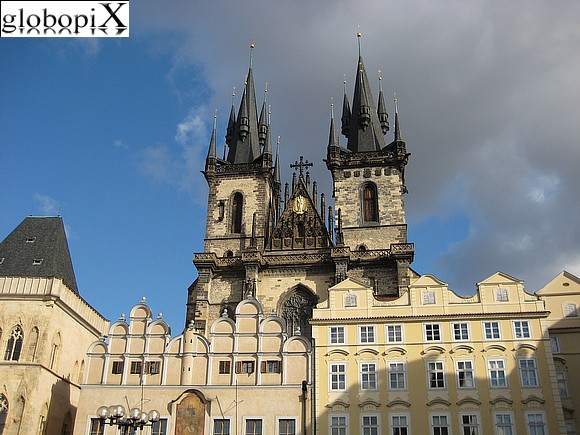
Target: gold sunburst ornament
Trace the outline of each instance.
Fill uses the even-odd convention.
[[[305,197],[301,195],[299,195],[294,199],[293,204],[293,212],[296,214],[303,214],[306,212],[307,208],[307,202]]]

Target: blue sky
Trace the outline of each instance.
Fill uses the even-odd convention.
[[[254,41],[254,73],[259,103],[267,81],[274,135],[280,135],[284,182],[291,179],[290,164],[301,155],[315,163],[312,176],[330,198],[330,177],[323,164],[328,135],[331,97],[341,102],[344,75],[350,95],[357,62],[356,31],[363,31],[362,52],[369,77],[381,73],[386,94],[397,93],[403,133],[411,156],[406,174],[409,191],[406,201],[410,241],[415,243],[416,259],[412,266],[418,273],[432,273],[460,294],[474,293],[475,283],[500,270],[525,281],[528,291],[536,291],[563,270],[580,274],[579,182],[580,92],[580,31],[577,24],[580,13],[578,2],[561,2],[558,8],[524,2],[354,2],[277,2],[266,12],[259,1],[233,3],[177,1],[169,2],[131,2],[131,38],[105,39],[0,39],[0,171],[4,183],[0,193],[0,239],[17,226],[27,215],[63,215],[81,295],[107,318],[114,320],[145,296],[155,313],[162,312],[176,335],[183,328],[187,288],[196,277],[191,257],[202,250],[207,189],[201,171],[208,145],[214,109],[218,111],[218,146],[221,150],[233,85],[240,89],[247,71],[250,41]]]

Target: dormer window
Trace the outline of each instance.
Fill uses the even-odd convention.
[[[26,239],[26,243],[34,243],[36,241],[36,237],[29,237]]]
[[[496,301],[501,302],[507,302],[508,300],[508,294],[507,289],[503,288],[497,288],[496,291]]]
[[[43,259],[42,258],[40,259],[34,259],[33,261],[33,265],[41,265],[43,263]]]
[[[436,303],[435,296],[435,292],[433,291],[423,291],[422,296],[423,301],[423,305],[434,304]]]
[[[357,298],[355,294],[349,294],[351,293],[344,295],[344,306],[347,307],[356,307],[357,305]]]

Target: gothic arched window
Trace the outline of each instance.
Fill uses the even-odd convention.
[[[308,319],[312,317],[313,309],[316,305],[318,299],[307,289],[300,286],[289,293],[281,305],[281,312],[282,316],[286,321],[289,335],[301,335],[311,339],[311,327]]]
[[[21,326],[16,326],[12,331],[8,339],[5,353],[4,360],[9,361],[18,361],[20,357],[22,347],[23,337],[23,332]]]
[[[372,183],[366,183],[363,188],[362,193],[362,212],[363,222],[378,222],[378,201],[376,185]]]
[[[0,435],[4,433],[4,430],[7,418],[8,408],[8,401],[6,397],[2,394],[0,394]]]
[[[238,192],[234,194],[232,202],[232,218],[231,233],[241,233],[242,222],[243,196],[241,193]]]

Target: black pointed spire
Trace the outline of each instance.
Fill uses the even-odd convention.
[[[342,123],[341,128],[341,132],[344,136],[348,137],[350,128],[350,121],[351,115],[350,104],[347,96],[346,87],[346,80],[343,81],[344,87],[343,106],[342,110],[341,123]]]
[[[394,140],[397,142],[401,142],[403,141],[399,123],[399,117],[397,99],[395,94],[394,102],[395,106],[395,117],[394,136]]]
[[[235,92],[235,88],[234,86],[232,93],[232,103],[228,124],[226,134],[226,142],[230,147],[231,145],[234,137],[235,125],[236,118],[235,117],[235,109],[234,104]]]
[[[382,78],[380,75],[380,69],[379,71],[379,90],[378,105],[377,112],[381,128],[384,136],[388,132],[389,128],[388,113],[387,111],[382,88]]]
[[[338,141],[337,141],[335,125],[334,118],[334,104],[332,101],[331,106],[331,121],[330,125],[329,138],[328,147],[337,147],[338,145]]]
[[[264,99],[259,119],[258,126],[258,134],[260,145],[264,147],[267,135],[268,125],[269,123],[267,119],[268,115],[267,114],[267,107],[266,109],[267,101],[267,83],[264,92]]]
[[[214,117],[212,133],[209,146],[208,153],[206,159],[206,163],[205,170],[206,176],[210,172],[215,172],[216,158],[216,141],[217,113],[217,109],[214,113]]]

